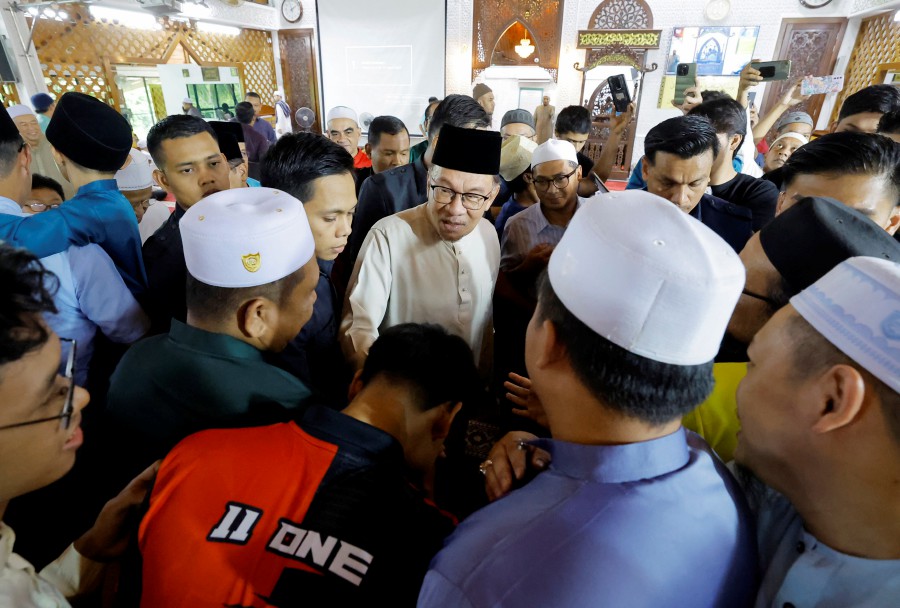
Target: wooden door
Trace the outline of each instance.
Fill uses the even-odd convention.
[[[278,32],[285,97],[292,114],[291,119],[294,130],[298,128],[294,115],[300,107],[309,107],[315,112],[316,120],[312,128],[313,132],[322,133],[322,117],[318,99],[319,99],[316,64],[315,60],[316,54],[312,29],[297,29],[295,30],[282,30]]]
[[[833,74],[838,52],[847,24],[847,18],[823,18],[821,19],[786,19],[782,21],[782,26],[776,47],[775,59],[790,59],[791,63],[791,80],[768,83],[759,114],[765,114],[775,105],[791,84],[807,75],[820,76]],[[802,110],[810,114],[816,123],[824,100],[824,95],[814,95],[808,100],[790,109],[795,111]]]

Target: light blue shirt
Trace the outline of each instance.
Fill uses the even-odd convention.
[[[565,232],[566,227],[550,224],[547,220],[541,208],[540,203],[529,206],[509,219],[504,228],[501,240],[501,254],[500,269],[506,272],[517,267],[534,247],[540,244],[547,244],[554,245],[558,244]],[[576,211],[586,199],[579,197],[576,204]]]
[[[798,608],[834,608],[851,606],[855,608],[892,608],[900,605],[900,560],[878,560],[861,558],[839,552],[822,543],[804,529],[801,517],[784,496],[757,481],[750,497],[760,496],[757,513],[760,558],[763,569],[763,580],[756,603],[757,608],[779,607],[792,605]]]
[[[543,439],[535,443],[553,454],[551,466],[524,487],[473,514],[460,525],[430,566],[417,603],[422,607],[507,607],[544,606],[556,608],[596,606],[623,607],[739,607],[752,605],[757,590],[756,549],[748,510],[739,486],[701,438],[684,430],[647,442],[613,446],[590,446]]]
[[[128,344],[142,337],[149,330],[149,320],[125,284],[112,260],[101,247],[95,244],[80,247],[70,246],[66,251],[45,257],[40,260],[45,269],[53,273],[58,278],[58,286],[53,297],[58,313],[44,315],[48,324],[58,336],[77,340],[75,371],[76,385],[85,386],[93,351],[93,340],[98,328],[113,342]],[[21,210],[18,204],[8,198],[0,197],[0,214],[21,215]]]

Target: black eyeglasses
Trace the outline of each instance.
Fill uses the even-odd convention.
[[[480,209],[489,198],[489,196],[481,195],[473,192],[465,193],[460,193],[445,187],[437,185],[430,185],[435,202],[444,205],[449,204],[455,199],[457,195],[461,197],[463,207],[470,210],[476,211]]]
[[[557,189],[561,190],[567,187],[571,176],[577,171],[577,167],[568,174],[561,175],[551,178],[541,178],[533,177],[532,182],[537,189],[544,191],[548,190],[550,184],[552,183]]]
[[[67,391],[62,411],[60,415],[17,423],[9,425],[0,426],[0,430],[22,427],[46,422],[54,420],[60,420],[60,428],[65,431],[69,428],[74,410],[74,391],[75,387],[74,372],[76,352],[76,341],[71,339],[60,338],[60,342],[72,344],[68,355],[65,370],[64,376],[68,381]]]
[[[762,301],[766,303],[773,308],[777,309],[781,307],[776,301],[768,297],[757,294],[746,289],[742,290],[742,294],[755,299]]]

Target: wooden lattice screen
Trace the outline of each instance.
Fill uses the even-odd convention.
[[[847,69],[843,91],[840,93],[831,118],[835,120],[844,101],[848,96],[872,84],[878,84],[873,81],[878,64],[900,62],[900,23],[893,21],[893,13],[887,13],[864,20],[861,25]]]
[[[244,90],[257,90],[265,103],[272,104],[271,93],[276,87],[275,67],[271,35],[266,31],[245,29],[237,36],[197,31],[192,23],[161,20],[162,29],[156,31],[136,29],[94,19],[86,6],[77,4],[59,5],[56,19],[40,18],[34,33],[34,43],[48,89],[58,95],[71,91],[78,91],[92,95],[116,107],[121,103],[114,79],[113,64],[155,65],[165,63],[180,44],[195,63],[204,66],[238,66]]]
[[[0,83],[0,101],[4,107],[9,107],[20,103],[18,91],[14,83]]]

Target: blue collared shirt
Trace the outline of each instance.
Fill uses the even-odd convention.
[[[109,256],[97,245],[92,244],[80,247],[71,247],[67,250],[41,259],[43,267],[54,274],[58,280],[58,287],[54,293],[55,314],[46,313],[46,321],[56,334],[64,338],[75,339],[78,343],[75,366],[75,382],[80,386],[86,386],[90,364],[93,353],[93,341],[98,327],[112,342],[128,344],[141,338],[149,328],[149,320],[122,280]],[[10,199],[0,196],[0,218],[7,214],[17,216],[21,214],[19,205]]]
[[[0,239],[16,246],[27,248],[41,258],[65,251],[72,245],[79,246],[95,243],[102,247],[113,261],[118,271],[131,293],[137,295],[146,289],[147,282],[141,250],[141,241],[136,217],[130,204],[118,190],[116,181],[111,179],[92,182],[81,187],[74,197],[55,209],[27,217],[0,215]]]
[[[517,267],[534,247],[540,244],[557,245],[566,231],[566,226],[550,224],[542,211],[541,204],[537,203],[530,206],[509,219],[503,231],[501,241],[501,256],[500,269],[507,272]],[[578,196],[576,206],[576,211],[586,199]]]
[[[417,605],[424,607],[493,607],[552,606],[556,608],[594,606],[738,607],[752,605],[757,586],[756,551],[749,513],[740,488],[698,435],[681,430],[651,441],[616,446],[589,446],[549,440],[535,442],[552,453],[552,465],[523,488],[473,514],[462,523],[430,565]]]

